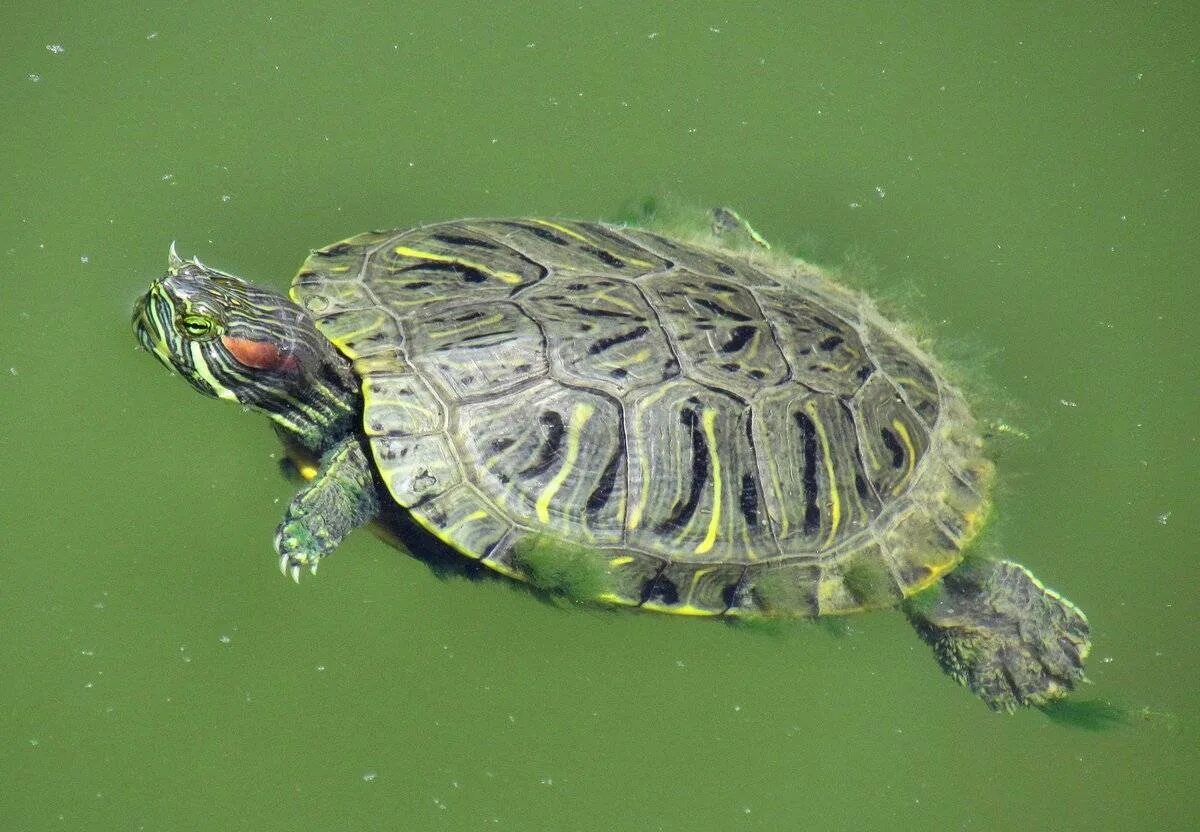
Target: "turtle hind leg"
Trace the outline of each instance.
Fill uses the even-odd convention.
[[[951,676],[983,699],[992,709],[1011,711],[1017,706],[1044,706],[1066,695],[1084,678],[1083,663],[1090,648],[1089,625],[1083,613],[1068,601],[1045,587],[1026,568],[1008,561],[969,562],[943,579],[939,592],[928,598],[919,596],[905,603],[905,613],[923,639],[930,644],[940,665]]]

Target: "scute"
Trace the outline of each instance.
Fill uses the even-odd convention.
[[[395,501],[440,539],[503,573],[523,578],[517,547],[528,535],[546,535],[593,550],[612,578],[607,600],[687,614],[829,614],[887,605],[927,585],[955,565],[986,512],[990,468],[964,402],[924,354],[860,298],[800,261],[759,257],[637,229],[561,220],[521,218],[506,220],[464,220],[392,232],[370,232],[312,253],[291,290],[363,379],[364,425],[380,474]]]

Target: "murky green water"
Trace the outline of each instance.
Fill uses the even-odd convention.
[[[592,830],[961,829],[1197,829],[1197,648],[1198,291],[1200,24],[1190,3],[1166,3],[1113,14],[1078,5],[794,4],[642,3],[358,5],[318,1],[296,4],[197,3],[155,11],[140,3],[6,8],[1,36],[0,219],[0,829],[439,829]],[[776,638],[686,619],[557,610],[501,583],[442,580],[365,532],[355,535],[317,577],[297,589],[278,575],[269,540],[291,487],[276,474],[276,444],[264,421],[200,398],[136,349],[127,324],[131,301],[165,265],[167,244],[244,275],[284,287],[308,248],[369,228],[465,215],[609,216],[648,193],[737,206],[768,238],[831,263],[865,258],[888,289],[913,289],[936,336],[968,342],[1012,421],[1030,434],[1003,449],[998,541],[1089,613],[1096,634],[1089,693],[1150,714],[1100,734],[1057,726],[1037,712],[999,717],[947,680],[898,614],[853,617],[841,636],[810,625]]]

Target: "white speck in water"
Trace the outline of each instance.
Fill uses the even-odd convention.
[[[875,186],[874,190],[880,199],[886,198],[886,193],[885,189],[880,186]]]
[[[29,73],[27,76],[28,80],[35,83],[39,82],[41,79],[41,75],[36,73]]]
[[[852,202],[848,204],[851,209],[856,209],[861,207],[861,203],[856,202]]]
[[[1161,513],[1157,516],[1157,520],[1159,524],[1163,525],[1167,525],[1172,513],[1170,510],[1165,512]]]
[[[553,781],[552,777],[544,777],[539,780],[540,784],[548,786],[553,786]]]
[[[38,747],[40,744],[40,739],[36,738],[29,738],[29,745],[32,747]]]
[[[47,44],[46,49],[53,54],[62,54],[66,51],[64,45],[57,43]]]
[[[176,176],[172,173],[167,173],[160,176],[160,181],[172,181]]]
[[[146,40],[152,40],[157,38],[160,33],[157,31],[152,31],[146,35]]]
[[[1060,399],[1060,404],[1066,407],[1070,407],[1074,408],[1078,406],[1076,402],[1069,400],[1064,399]]]
[[[1101,659],[1101,662],[1105,664],[1109,664],[1113,662],[1115,660],[1111,657],[1107,656]]]
[[[88,657],[93,657],[95,654],[94,650],[88,649],[82,649],[79,654]]]
[[[447,806],[444,801],[443,801],[438,798],[432,798],[433,803],[441,810],[446,810]]]
[[[222,634],[219,638],[220,643],[225,644],[230,644],[232,640],[229,635]]]
[[[229,202],[232,198],[230,194],[224,194],[221,196],[221,200],[224,204],[225,203]]]
[[[90,257],[87,255],[80,255],[80,262],[83,264],[88,264],[90,261]]]
[[[374,782],[378,776],[377,772],[373,770],[370,770],[363,773],[361,777],[364,782]]]
[[[18,375],[18,371],[16,367],[10,367],[9,370],[10,374],[14,376]]]
[[[652,32],[647,35],[648,40],[649,39],[655,39],[659,36],[659,32]]]
[[[744,814],[748,815],[752,813],[751,807],[745,806],[741,808],[743,813]]]
[[[721,32],[720,28],[710,26],[708,29],[711,33],[719,33]]]
[[[733,709],[735,712],[739,712],[742,710],[742,706],[738,705],[735,705]]]

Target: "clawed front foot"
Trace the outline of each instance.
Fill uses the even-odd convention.
[[[296,517],[290,512],[278,529],[275,539],[275,548],[279,556],[279,568],[283,574],[290,575],[297,584],[303,569],[307,568],[311,574],[316,574],[320,559],[330,552],[336,544],[330,545],[327,531],[319,527],[313,528],[309,521],[317,518],[300,516]],[[327,545],[322,545],[323,539]]]
[[[320,560],[334,551],[349,532],[369,521],[378,513],[378,507],[371,466],[355,437],[348,437],[325,453],[318,472],[292,500],[276,534],[274,544],[279,557],[280,571],[298,583],[303,568],[315,574]]]

